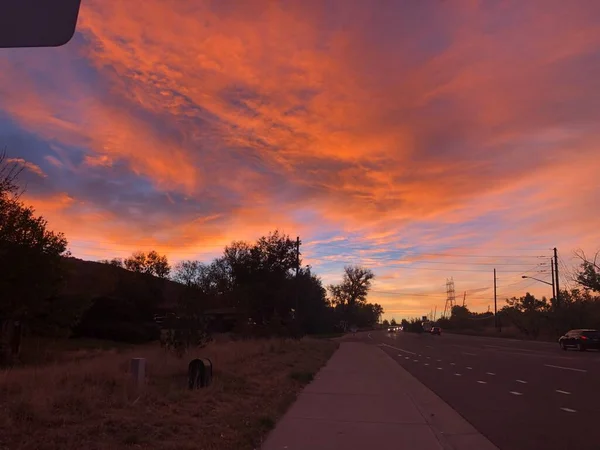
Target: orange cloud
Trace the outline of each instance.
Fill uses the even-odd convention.
[[[52,151],[36,166],[78,181],[68,186],[51,177],[57,192],[67,192],[73,204],[55,206],[45,197],[33,199],[85,254],[109,256],[152,245],[176,258],[207,254],[233,239],[252,239],[277,227],[307,242],[305,260],[322,268],[327,280],[339,279],[342,264],[358,259],[381,274],[381,289],[410,291],[444,283],[446,272],[427,271],[425,249],[438,254],[453,246],[455,253],[498,254],[498,249],[518,255],[522,248],[594,247],[599,240],[593,204],[598,194],[598,144],[597,53],[600,32],[585,6],[552,1],[542,11],[524,2],[419,2],[400,8],[392,3],[375,11],[367,4],[334,3],[331,10],[315,2],[290,4],[267,1],[237,3],[201,1],[175,4],[152,0],[140,3],[91,0],[83,3],[76,39],[68,46],[49,52],[22,53],[0,62],[1,109],[21,127],[49,144]],[[489,282],[489,274],[463,272],[460,282],[467,288]],[[387,251],[419,247],[409,256],[414,265],[404,269]],[[396,311],[404,307],[412,312],[416,304],[377,296]],[[428,311],[433,300],[415,299]],[[348,237],[352,248],[345,249],[340,237]],[[461,260],[462,268],[478,268]]]

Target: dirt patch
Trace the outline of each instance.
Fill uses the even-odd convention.
[[[0,448],[21,449],[98,449],[131,448],[158,449],[255,449],[304,386],[328,359],[338,345],[330,340],[304,339],[299,341],[268,340],[215,343],[182,359],[166,353],[157,346],[144,346],[122,352],[108,351],[92,358],[41,366],[28,367],[0,372]],[[195,357],[209,357],[214,364],[214,380],[210,387],[194,391],[187,390],[187,363]],[[131,357],[145,357],[147,361],[147,384],[140,391],[132,383],[128,372]]]

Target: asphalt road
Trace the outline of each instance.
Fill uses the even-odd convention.
[[[574,350],[562,351],[558,344],[445,334],[436,337],[428,334],[373,332],[356,336],[380,347],[413,375],[444,400],[502,450],[599,450],[600,444],[600,351],[578,352]]]

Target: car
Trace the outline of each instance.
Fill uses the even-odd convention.
[[[575,329],[569,331],[564,335],[560,337],[558,341],[561,348],[566,351],[570,346],[580,351],[584,351],[592,348],[600,350],[600,331],[593,329]]]
[[[396,332],[397,330],[398,329],[394,326],[390,326],[392,327],[388,327],[388,332]]]
[[[440,327],[432,327],[430,331],[431,334],[434,335],[441,335],[442,330],[441,329]]]

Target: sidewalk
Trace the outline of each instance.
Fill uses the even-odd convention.
[[[353,342],[342,342],[340,347],[311,384],[307,386],[267,438],[261,450],[345,450],[377,448],[408,450],[498,450],[456,412],[375,345]]]

